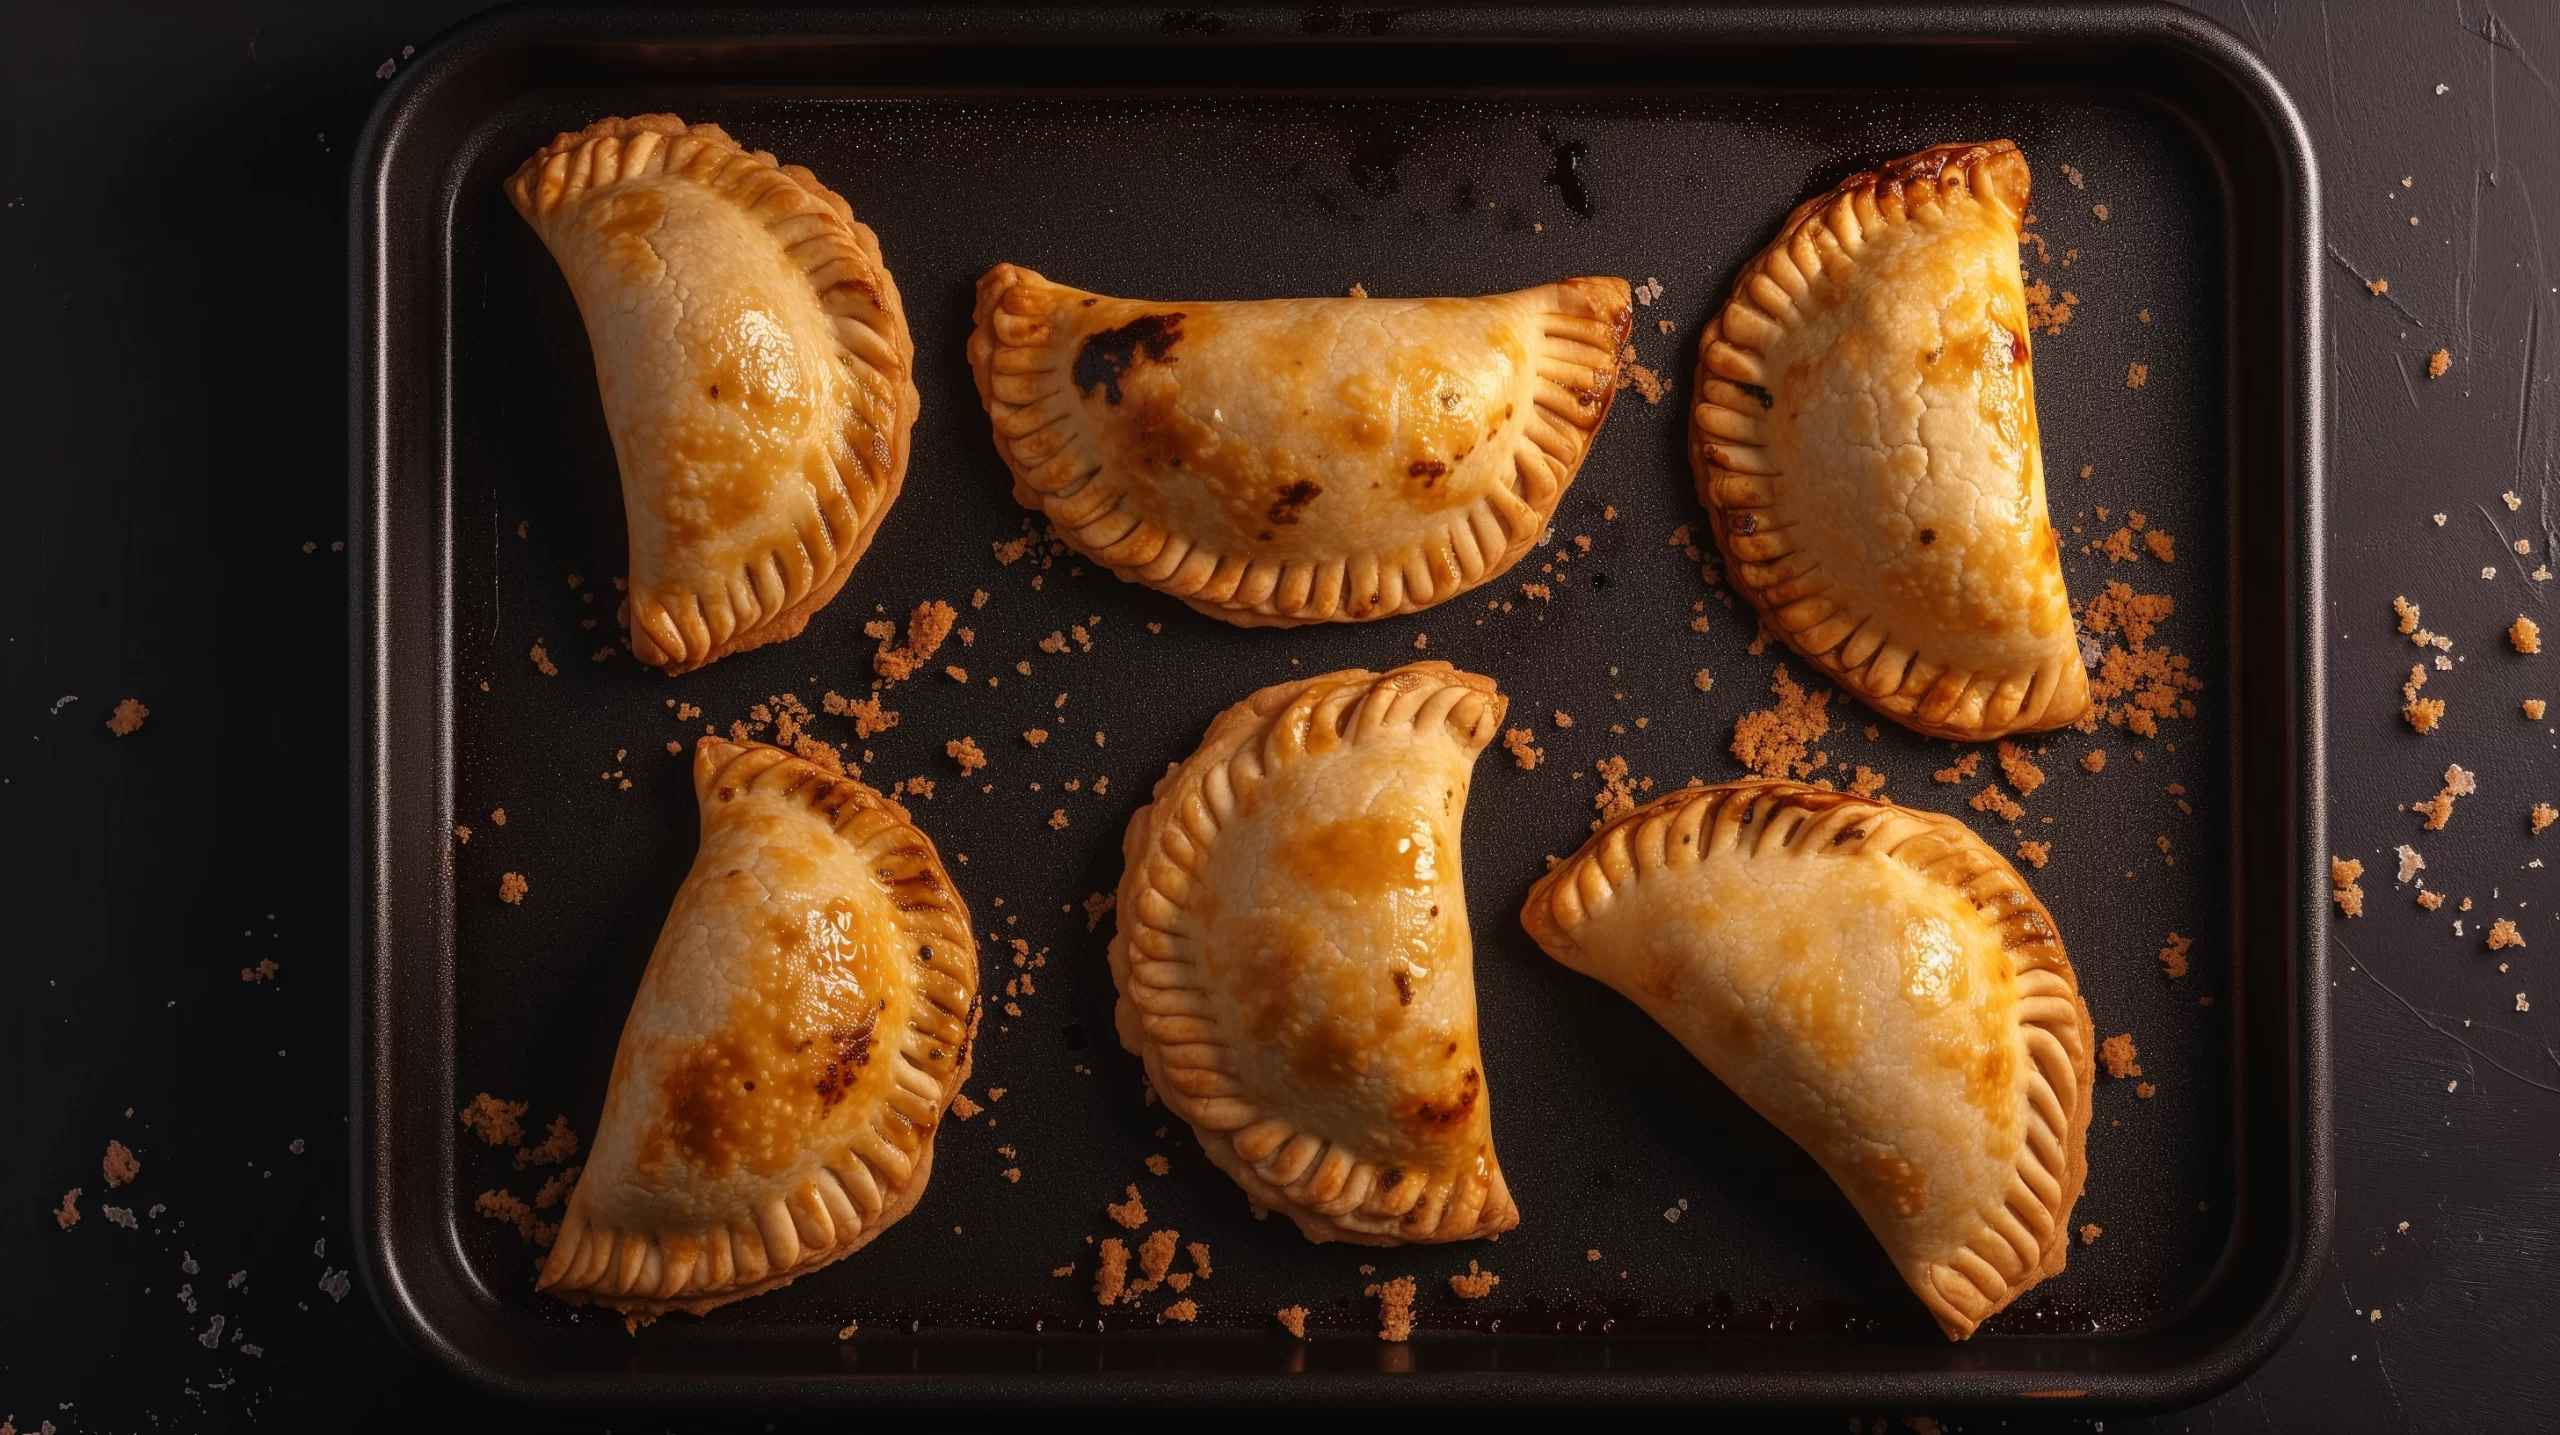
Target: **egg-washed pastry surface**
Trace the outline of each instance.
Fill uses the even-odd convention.
[[[797,633],[844,583],[900,489],[918,405],[911,341],[896,288],[872,231],[806,169],[739,146],[717,126],[648,115],[605,119],[543,147],[505,182],[511,200],[548,246],[576,298],[591,340],[601,398],[620,470],[630,546],[626,619],[635,656],[672,674]]]
[[[1789,782],[1747,781],[1675,792],[1615,820],[1532,888],[1521,922],[1550,956],[1630,997],[1748,1103],[1814,1157],[1846,1195],[1949,1338],[1960,1339],[2065,1263],[2071,1210],[2083,1187],[2096,1040],[2052,919],[2011,867],[1957,820]]]
[[[1109,962],[1118,993],[1116,1028],[1167,1106],[1192,1125],[1205,1152],[1259,1206],[1286,1213],[1310,1239],[1380,1245],[1458,1240],[1509,1230],[1519,1219],[1493,1151],[1458,844],[1473,763],[1496,731],[1506,704],[1491,680],[1430,661],[1380,674],[1351,670],[1267,688],[1215,719],[1198,750],[1164,778],[1128,826]]]
[[[980,279],[969,357],[1018,501],[1044,513],[1067,542],[1124,578],[1168,593],[1211,615],[1246,627],[1369,620],[1420,610],[1502,574],[1535,544],[1589,450],[1609,409],[1633,305],[1625,280],[1586,277],[1483,298],[1356,298],[1162,304],[1090,294],[1005,263]]]
[[[2089,690],[2047,505],[2034,398],[2031,334],[2017,256],[2030,172],[2016,146],[2006,141],[1937,147],[1856,176],[1794,210],[1773,242],[1743,268],[1730,299],[1702,336],[1691,424],[1691,465],[1731,580],[1789,645],[1868,704],[1922,733],[1968,741],[2063,725],[2083,714]]]
[[[787,1283],[860,1249],[911,1209],[928,1183],[936,1128],[969,1072],[978,974],[968,915],[932,845],[899,806],[867,786],[769,746],[705,737],[697,743],[693,769],[702,822],[699,853],[674,902],[623,1029],[593,1149],[537,1285],[566,1300],[639,1313],[707,1310]]]

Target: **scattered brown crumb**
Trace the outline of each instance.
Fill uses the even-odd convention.
[[[966,670],[956,665],[946,665],[943,670],[945,675],[955,682],[965,684],[969,681],[969,676]]]
[[[1116,894],[1096,891],[1090,894],[1083,904],[1089,932],[1097,929],[1103,915],[1113,910],[1116,905]]]
[[[2031,795],[2045,780],[2045,775],[2024,750],[2015,743],[2004,739],[1999,742],[1997,750],[1999,763],[2004,773],[2021,797]]]
[[[1595,764],[1594,771],[1603,783],[1602,791],[1594,794],[1593,803],[1600,815],[1594,822],[1594,831],[1600,823],[1633,810],[1637,786],[1628,776],[1628,764],[1622,756],[1611,755]]]
[[[484,1191],[475,1199],[474,1206],[479,1214],[516,1227],[520,1239],[548,1246],[556,1234],[556,1228],[540,1219],[535,1209],[510,1192],[494,1189]]]
[[[2101,1043],[2099,1055],[2108,1075],[2114,1080],[2143,1075],[2143,1069],[2137,1061],[2138,1051],[2129,1032],[2105,1038]]]
[[[2524,700],[2521,705],[2521,711],[2529,720],[2538,721],[2542,720],[2547,710],[2546,700],[2536,698]]]
[[[119,1140],[111,1139],[106,1148],[102,1163],[104,1178],[108,1187],[113,1188],[133,1180],[140,1174],[141,1164],[133,1152]]]
[[[983,1111],[983,1107],[963,1093],[955,1095],[950,1104],[950,1111],[963,1121],[972,1119]]]
[[[2438,699],[2421,699],[2416,695],[2429,679],[2424,666],[2413,664],[2402,690],[2404,698],[2403,717],[2415,731],[2421,734],[2429,733],[2439,724],[2446,709],[2445,701]]]
[[[2494,921],[2485,939],[2489,950],[2500,950],[2511,947],[2523,947],[2527,944],[2512,919],[2501,918]]]
[[[519,1148],[514,1155],[514,1163],[518,1170],[533,1165],[558,1164],[579,1150],[579,1137],[564,1115],[557,1115],[546,1129],[546,1139],[537,1146]]]
[[[1306,1320],[1309,1313],[1303,1306],[1293,1305],[1279,1309],[1275,1314],[1278,1321],[1294,1338],[1306,1339]]]
[[[1044,744],[1050,736],[1046,729],[1035,728],[1024,731],[1021,735],[1026,744],[1036,748]]]
[[[873,672],[892,683],[906,679],[926,663],[950,635],[956,625],[957,614],[950,604],[936,599],[918,604],[907,620],[905,644],[891,648],[885,622],[866,625],[865,631],[881,643],[873,658]]]
[[[241,981],[254,984],[262,983],[274,977],[280,969],[277,963],[271,958],[262,958],[255,966],[241,969]]]
[[[498,895],[501,901],[511,905],[520,904],[529,892],[529,882],[522,874],[510,871],[502,874]]]
[[[2358,883],[2365,869],[2359,859],[2332,857],[2331,864],[2332,897],[2342,914],[2348,918],[2361,917],[2364,906],[2364,892]]]
[[[1714,677],[1708,668],[1701,667],[1693,676],[1693,686],[1701,693],[1711,692],[1714,686]]]
[[[2156,559],[2165,563],[2174,562],[2174,536],[2164,530],[2152,528],[2142,536],[2144,545]]]
[[[1381,1328],[1378,1333],[1378,1339],[1388,1342],[1405,1342],[1413,1330],[1412,1311],[1417,1289],[1415,1279],[1410,1276],[1402,1276],[1364,1289],[1364,1293],[1379,1298]]]
[[[2178,979],[2186,975],[2189,968],[2188,956],[2193,940],[2174,932],[2168,934],[2166,945],[2156,954],[2165,974],[2169,979]]]
[[[65,1192],[58,1207],[53,1214],[59,1228],[67,1230],[76,1226],[81,1221],[81,1214],[76,1204],[83,1193],[83,1188],[73,1187]]]
[[[2139,560],[2134,533],[2129,528],[2119,527],[2095,545],[2096,551],[2108,558],[2111,563]]]
[[[1861,765],[1855,767],[1853,778],[1848,785],[1849,792],[1861,797],[1873,797],[1885,786],[1888,779],[1886,774]]]
[[[1482,1271],[1476,1261],[1470,1260],[1468,1273],[1449,1277],[1450,1289],[1461,1299],[1471,1300],[1485,1298],[1499,1283],[1500,1277],[1494,1273]]]
[[[550,1209],[562,1203],[574,1188],[583,1171],[583,1166],[570,1166],[546,1180],[537,1193],[534,1204],[537,1209]]]
[[[1525,728],[1506,729],[1503,735],[1503,744],[1518,769],[1525,771],[1534,770],[1545,756],[1543,750],[1534,746],[1532,730]]]
[[[1969,800],[1968,805],[1978,812],[1996,812],[2002,822],[2015,823],[2024,816],[2026,809],[2005,794],[1997,783],[1991,783]]]
[[[1125,1229],[1134,1230],[1146,1222],[1147,1212],[1137,1187],[1131,1184],[1125,1187],[1128,1199],[1124,1202],[1106,1204],[1106,1213],[1113,1221]]]
[[[845,699],[830,691],[821,702],[824,711],[853,718],[858,738],[867,739],[897,726],[901,716],[898,712],[886,709],[880,696],[876,694],[860,699]]]
[[[2079,1233],[2081,1241],[2084,1245],[2093,1244],[2103,1233],[2103,1228],[2095,1223],[2086,1223],[2080,1229]]]
[[[1552,600],[1552,590],[1549,585],[1542,583],[1523,583],[1522,588],[1523,597],[1528,600],[1545,602]]]
[[[2046,866],[2050,856],[2051,846],[2048,842],[2028,840],[2019,842],[2016,854],[2036,869],[2041,869]]]
[[[139,699],[127,698],[119,703],[105,723],[106,728],[113,734],[119,737],[129,735],[141,728],[150,711]]]
[[[2516,651],[2522,654],[2538,654],[2540,650],[2539,626],[2530,617],[2519,614],[2507,631],[2508,639]],[[118,711],[120,717],[123,711],[120,706]]]
[[[550,657],[544,644],[538,641],[529,650],[529,657],[538,670],[545,676],[557,676],[559,670]]]
[[[1586,1261],[1594,1263],[1598,1262],[1601,1258],[1601,1253],[1597,1248],[1586,1249]]]
[[[471,838],[472,830],[469,826],[457,824],[454,829],[457,840],[461,845],[467,845]]]
[[[2444,897],[2439,893],[2427,890],[2420,890],[2416,896],[2416,902],[2423,910],[2434,911],[2441,907]]]
[[[964,778],[988,765],[988,758],[971,737],[965,736],[945,743],[946,756],[958,762]]]
[[[1204,1242],[1194,1241],[1187,1243],[1185,1250],[1192,1262],[1196,1277],[1204,1280],[1210,1278],[1212,1274],[1210,1246]]]
[[[2410,810],[2424,814],[2426,819],[2422,826],[2429,831],[2441,830],[2449,823],[2456,799],[2474,794],[2477,786],[2475,774],[2454,763],[2445,770],[2443,786],[2436,795],[2422,802],[2412,804]]]
[[[2440,378],[2451,367],[2451,358],[2448,350],[2440,348],[2430,355],[2427,362],[2427,372],[2430,379]]]
[[[1967,751],[1959,756],[1954,763],[1933,773],[1933,780],[1942,784],[1955,784],[1970,780],[1979,770],[1981,755],[1978,751]]]
[[[2092,705],[2075,726],[2089,732],[2101,721],[2126,729],[2138,737],[2155,736],[2161,719],[2194,716],[2194,701],[2179,694],[2201,690],[2203,682],[2192,674],[2187,657],[2147,645],[2158,624],[2174,612],[2174,601],[2167,595],[2140,595],[2124,583],[2108,582],[2103,593],[2089,601],[2082,613],[2082,629],[2093,634],[2121,633],[2125,644],[2109,645],[2090,681]]]
[[[2127,389],[2140,389],[2146,385],[2149,374],[2148,364],[2136,362],[2129,365],[2126,381]]]
[[[2107,764],[2107,755],[2102,749],[2092,749],[2081,759],[2080,764],[2084,770],[2094,774],[2103,771]]]
[[[1831,729],[1827,709],[1830,693],[1827,689],[1808,696],[1790,677],[1783,662],[1775,666],[1770,688],[1777,700],[1771,708],[1748,713],[1737,720],[1730,749],[1734,757],[1760,775],[1773,778],[1806,777],[1828,763],[1827,754],[1817,751],[1808,756],[1807,749]]]
[[[2388,292],[2389,284],[2387,279],[2378,277],[2370,281],[2366,286],[2370,295],[2379,296]]]
[[[1095,1276],[1094,1289],[1099,1304],[1107,1307],[1120,1301],[1125,1290],[1129,1256],[1125,1243],[1118,1237],[1104,1239],[1100,1246],[1100,1264]]]
[[[1159,1153],[1149,1155],[1143,1160],[1147,1168],[1153,1175],[1162,1176],[1169,1173],[1170,1165],[1168,1158]]]
[[[528,1108],[528,1103],[502,1101],[482,1091],[458,1113],[460,1122],[482,1141],[491,1146],[514,1145],[522,1140],[521,1118]]]
[[[1198,1309],[1196,1301],[1187,1297],[1173,1303],[1165,1308],[1158,1317],[1160,1322],[1190,1323],[1196,1320]]]
[[[2058,334],[2071,319],[2078,301],[2077,296],[2065,290],[2059,302],[2055,301],[2050,284],[2039,280],[2025,287],[2024,293],[2028,306],[2027,322],[2029,328],[2049,335]]]
[[[2137,1097],[2144,1100],[2152,1099],[2156,1094],[2157,1088],[2154,1084],[2147,1081],[2137,1083],[2135,1089]]]
[[[1065,808],[1054,809],[1047,822],[1047,826],[1052,830],[1062,830],[1070,824],[1070,820]]]
[[[2555,809],[2551,803],[2543,802],[2535,805],[2531,810],[2529,818],[2532,833],[2538,835],[2553,824],[2554,820],[2560,820],[2560,809]]]
[[[2395,595],[2392,605],[2397,621],[2397,631],[2404,635],[2414,634],[2418,631],[2421,614],[2420,608],[2406,599],[2404,595]]]

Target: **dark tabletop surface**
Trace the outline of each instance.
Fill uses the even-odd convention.
[[[13,1077],[0,1130],[0,1408],[20,1431],[371,1427],[554,1428],[558,1423],[489,1405],[407,1353],[353,1290],[349,1198],[346,244],[348,157],[370,105],[403,54],[481,7],[470,0],[37,6],[0,9],[0,465],[19,604],[0,623],[0,791],[10,938],[0,959],[0,1046]],[[2330,511],[2332,847],[2367,864],[2368,915],[2335,925],[2336,1240],[2308,1317],[2275,1359],[2234,1392],[2180,1415],[2051,1421],[2056,1430],[2524,1429],[2560,1427],[2560,986],[2542,980],[2560,946],[2560,892],[2523,812],[2560,796],[2560,747],[2518,702],[2560,695],[2560,659],[2518,657],[2501,634],[2519,611],[2548,622],[2552,584],[2531,579],[2555,541],[2560,289],[2543,235],[2560,242],[2560,5],[2459,0],[2203,0],[2272,65],[2308,119],[2325,185],[2334,441]],[[2445,728],[2421,739],[2400,723],[2398,688],[2414,653],[2393,630],[2392,597],[2414,599],[2460,661],[2427,691],[2450,700]],[[2423,841],[2430,885],[2480,910],[2423,912],[2391,880],[2395,844]],[[2402,809],[2442,786],[2447,761],[2476,772],[2479,789],[2442,833]],[[141,1153],[142,1175],[110,1192],[100,1171],[110,1137]],[[2492,954],[2479,939],[2486,914],[2516,917],[2529,945]],[[147,726],[118,739],[103,724],[123,697],[149,704]],[[1926,1411],[1844,1411],[1803,1428],[1906,1419]],[[66,1231],[52,1213],[76,1184],[86,1219]]]

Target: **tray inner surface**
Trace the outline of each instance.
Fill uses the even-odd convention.
[[[1079,1363],[1248,1369],[1610,1364],[2001,1366],[2060,1335],[2141,1336],[2206,1299],[2235,1232],[2231,752],[2227,207],[2216,159],[2179,116],[2129,92],[1489,94],[838,92],[647,85],[536,89],[486,119],[455,178],[449,233],[453,818],[475,829],[454,860],[451,1058],[443,1104],[449,1234],[495,1320],[604,1368],[923,1369],[1039,1361],[1021,1336],[1095,1330],[1094,1240],[1169,1226],[1215,1250],[1196,1327],[1155,1340],[1167,1290],[1107,1316],[1121,1340],[1080,1345]],[[2038,221],[2028,274],[2081,301],[2066,329],[2034,339],[2043,448],[2074,599],[2118,580],[2177,603],[2153,641],[2191,658],[2197,712],[2141,742],[2114,728],[2047,736],[2020,832],[2053,848],[2031,883],[2056,914],[2101,1035],[2134,1033],[2154,1096],[2100,1077],[2080,1222],[2105,1232],[1962,1353],[1950,1352],[1820,1169],[1622,999],[1544,958],[1515,920],[1526,886],[1585,837],[1607,756],[1663,789],[1742,775],[1727,748],[1737,716],[1769,705],[1772,666],[1823,690],[1783,648],[1747,655],[1755,626],[1669,540],[1700,519],[1681,445],[1696,340],[1735,272],[1795,202],[1856,168],[1939,141],[2012,137],[2032,161]],[[640,1332],[532,1293],[537,1252],[471,1206],[489,1188],[530,1197],[540,1178],[455,1131],[450,1112],[484,1089],[593,1132],[621,1020],[696,838],[686,761],[665,751],[775,695],[867,692],[872,622],[934,597],[958,604],[975,643],[942,653],[972,678],[916,677],[887,695],[900,724],[865,742],[843,717],[812,722],[879,786],[922,775],[939,786],[911,808],[950,862],[977,924],[988,1009],[970,1091],[987,1113],[943,1128],[931,1188],[916,1213],[860,1254],[784,1291]],[[1122,824],[1215,713],[1267,682],[1429,656],[1495,676],[1547,759],[1529,773],[1493,749],[1479,765],[1463,836],[1494,1131],[1524,1223],[1497,1242],[1389,1250],[1309,1245],[1281,1218],[1258,1223],[1112,1039],[1110,980],[1081,903],[1117,884]],[[1659,405],[1626,389],[1540,551],[1499,583],[1414,617],[1293,632],[1233,630],[1070,556],[999,563],[992,546],[1025,532],[963,360],[974,278],[1001,259],[1101,292],[1174,299],[1487,293],[1587,272],[1662,283],[1636,320],[1635,356],[1667,385]],[[905,490],[860,569],[801,637],[668,681],[611,650],[623,534],[615,469],[578,311],[547,254],[502,198],[499,180],[541,141],[599,115],[670,109],[812,169],[876,229],[909,307],[923,404]],[[1971,782],[1932,782],[1958,754],[1834,696],[1824,777],[1861,763],[1889,774],[1888,796],[1962,816],[2007,854],[2013,826],[1962,805],[2000,774],[1989,750]],[[1417,1342],[1382,1354],[1365,1285],[1411,1273],[1422,1286]],[[2131,508],[2177,537],[2174,565],[2082,554]],[[1474,1259],[1502,1277],[1490,1299],[1459,1303],[1445,1282]],[[1306,1348],[1265,1333],[1291,1303],[1334,1340]],[[2169,982],[2154,955],[2173,930],[2194,939],[2191,974]],[[1102,1211],[1136,1183],[1150,1224],[1124,1233]],[[941,745],[968,734],[994,759],[964,781]],[[1046,960],[1007,1010],[1014,938]],[[522,906],[497,901],[505,871],[530,877]],[[1037,645],[1082,623],[1092,650]]]

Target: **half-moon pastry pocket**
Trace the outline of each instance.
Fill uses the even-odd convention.
[[[542,148],[505,182],[508,195],[557,260],[585,319],[622,481],[630,560],[625,616],[638,659],[678,674],[732,653],[792,637],[837,592],[865,550],[903,481],[918,402],[907,322],[874,233],[806,169],[736,145],[718,126],[653,115],[603,120]]]
[[[1311,1240],[1381,1245],[1459,1240],[1510,1229],[1519,1219],[1494,1155],[1458,843],[1473,762],[1496,731],[1506,704],[1490,680],[1431,661],[1387,672],[1345,671],[1265,689],[1215,719],[1197,752],[1165,777],[1128,827],[1111,962],[1119,1039],[1141,1058],[1156,1092],[1256,1205],[1285,1212]]]
[[[932,845],[899,806],[866,785],[769,746],[705,737],[697,743],[693,773],[703,821],[698,857],[676,897],[623,1029],[595,1141],[538,1285],[565,1300],[633,1312],[706,1311],[787,1283],[860,1249],[914,1207],[929,1178],[936,1127],[969,1073],[978,971],[968,915]]]
[[[2065,1264],[2071,1208],[2082,1190],[2096,1040],[2052,919],[2012,868],[1954,819],[1789,782],[1747,781],[1675,792],[1614,820],[1532,888],[1521,922],[1551,957],[1626,994],[1749,1104],[1811,1154],[1841,1188],[1950,1339],[1959,1339]]]
[[[1424,609],[1503,573],[1537,542],[1609,410],[1633,305],[1625,280],[1583,277],[1486,298],[1364,298],[1168,303],[1109,298],[1053,283],[1031,270],[1001,263],[980,279],[969,357],[1018,501],[1045,514],[1068,544],[1119,574],[1242,627],[1371,620]]]
[[[1690,430],[1693,473],[1732,581],[1780,637],[1845,689],[1914,730],[1966,742],[2061,726],[2084,713],[2089,690],[2047,503],[2034,396],[2031,332],[2017,253],[2030,182],[2026,161],[2009,141],[1936,147],[1851,178],[1794,211],[1769,246],[1743,267],[1729,300],[1702,336]]]

